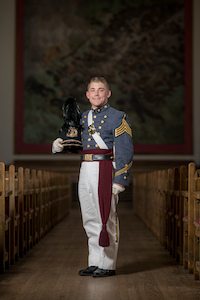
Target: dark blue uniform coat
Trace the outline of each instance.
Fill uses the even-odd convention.
[[[116,164],[115,177],[113,182],[127,186],[129,184],[130,178],[131,169],[133,161],[133,144],[131,126],[128,116],[124,112],[116,110],[107,103],[99,108],[93,110],[93,123],[96,129],[96,131],[101,137],[104,141],[109,149],[113,149],[113,142],[115,145],[115,160]],[[91,134],[88,130],[88,116],[89,110],[82,114],[80,123],[83,125],[82,136],[83,150],[99,149],[99,147],[96,143]]]

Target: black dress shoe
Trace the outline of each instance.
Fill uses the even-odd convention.
[[[88,268],[84,270],[80,270],[78,274],[82,276],[92,276],[95,270],[99,268],[96,266],[92,266],[88,267]]]
[[[105,277],[112,276],[116,274],[115,271],[116,270],[109,270],[97,268],[94,272],[93,275],[93,277]]]

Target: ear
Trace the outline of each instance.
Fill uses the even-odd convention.
[[[89,100],[89,93],[90,92],[86,91],[86,96]]]
[[[111,95],[111,91],[109,90],[108,90],[107,97],[108,99]]]

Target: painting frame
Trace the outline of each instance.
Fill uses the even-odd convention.
[[[184,0],[185,20],[185,66],[184,64],[185,72],[185,109],[184,113],[185,117],[184,134],[184,144],[134,144],[135,154],[163,154],[167,155],[178,154],[192,154],[193,150],[192,123],[192,1]],[[27,144],[23,142],[23,25],[24,27],[23,20],[25,0],[18,0],[16,3],[16,62],[15,83],[16,87],[15,106],[15,154],[51,154],[51,144]]]

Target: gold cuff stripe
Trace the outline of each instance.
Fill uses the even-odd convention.
[[[118,171],[115,173],[115,177],[116,177],[124,173],[126,172],[124,171],[127,171],[132,167],[133,161],[132,161],[122,169]]]
[[[126,115],[127,114],[125,114],[122,120],[122,124],[117,128],[115,130],[115,137],[117,137],[121,135],[125,132],[131,136],[132,138],[132,131],[129,125],[126,121],[125,119]]]

